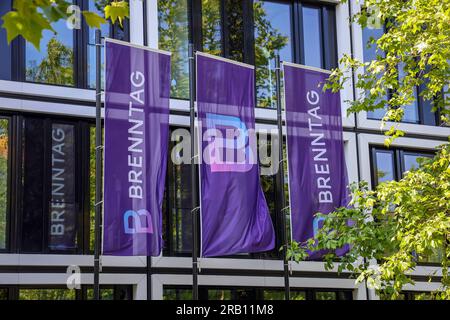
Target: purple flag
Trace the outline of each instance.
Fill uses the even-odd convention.
[[[201,202],[201,221],[202,239],[201,256],[206,257],[265,251],[274,249],[274,231],[266,201],[260,183],[257,157],[254,109],[254,69],[250,66],[203,54],[197,54],[197,99],[198,117],[201,127],[200,131],[202,162],[200,166]]]
[[[104,233],[103,254],[121,256],[143,255],[148,256],[159,256],[162,246],[162,205],[165,182],[168,147],[170,79],[170,55],[162,52],[152,51],[142,47],[133,46],[129,44],[108,39],[105,44],[106,50],[105,121],[104,217]]]
[[[300,243],[312,238],[323,223],[323,218],[315,217],[316,213],[328,214],[337,208],[348,204],[348,182],[345,162],[340,100],[339,93],[333,93],[328,90],[323,92],[323,85],[329,76],[329,72],[325,70],[320,70],[288,63],[283,63],[284,72],[288,158],[289,168],[289,184],[292,238]],[[309,258],[313,259],[320,258],[322,252],[313,252]],[[342,254],[348,249],[346,247],[335,253]]]

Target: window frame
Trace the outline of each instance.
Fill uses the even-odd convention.
[[[26,80],[26,42],[23,37],[18,37],[11,42],[11,81],[16,81],[44,85],[49,85],[67,88],[76,88],[94,90],[96,88],[90,88],[88,84],[88,50],[89,28],[83,16],[81,18],[81,28],[73,30],[73,57],[74,61],[73,68],[74,85],[67,85],[35,82]],[[125,36],[125,41],[130,41],[130,22],[128,18],[126,18],[123,23],[123,28]],[[89,0],[73,0],[73,4],[79,6],[81,10],[89,10]],[[117,21],[113,26],[110,22],[109,25],[111,38],[117,38],[119,25]]]
[[[406,154],[428,155],[432,156],[435,154],[431,151],[405,147],[397,147],[387,148],[381,145],[375,144],[369,146],[370,154],[371,185],[375,188],[379,184],[376,175],[377,170],[376,157],[377,151],[385,153],[391,153],[393,156],[393,172],[394,180],[397,181],[403,177],[403,169],[405,168],[403,155]]]

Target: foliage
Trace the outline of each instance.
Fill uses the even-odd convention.
[[[72,5],[72,1],[66,0],[13,0],[13,10],[7,13],[2,17],[3,23],[2,27],[6,29],[8,44],[17,37],[21,36],[27,41],[33,44],[39,51],[40,47],[40,40],[42,39],[44,30],[49,30],[55,32],[51,24],[62,19],[68,19],[74,13],[67,8]],[[104,11],[106,19],[110,19],[113,24],[117,19],[121,25],[124,18],[129,17],[129,6],[127,0],[96,0],[96,5],[100,4]],[[105,19],[96,13],[88,11],[81,11],[88,26],[95,28],[99,28],[101,24],[106,23]]]
[[[348,75],[353,71],[357,71],[356,87],[361,94],[353,101],[347,101],[350,105],[348,113],[381,109],[386,110],[382,125],[389,121],[393,122],[386,132],[388,146],[395,138],[403,135],[397,124],[403,117],[405,111],[415,98],[413,93],[416,87],[421,87],[421,99],[432,102],[434,112],[439,110],[443,121],[448,121],[449,110],[448,106],[449,90],[447,86],[449,77],[450,67],[448,61],[450,61],[450,0],[365,0],[362,10],[351,18],[363,28],[371,28],[376,27],[376,22],[385,27],[385,33],[377,40],[371,38],[367,46],[376,46],[378,51],[376,60],[366,62],[360,61],[348,55],[344,55],[340,62],[343,68],[334,70],[325,88],[336,91],[342,88],[343,84],[350,79]]]
[[[441,288],[433,294],[436,299],[450,299],[450,278],[448,272],[450,253],[449,241],[450,237],[450,144],[445,144],[439,148],[437,155],[431,159],[420,159],[419,168],[408,172],[402,180],[381,183],[373,190],[368,189],[367,183],[363,182],[359,185],[351,185],[352,201],[349,208],[340,208],[327,215],[317,214],[324,217],[324,222],[315,239],[311,239],[302,244],[294,243],[287,256],[297,261],[304,260],[308,255],[308,250],[326,250],[323,260],[327,268],[332,268],[336,260],[340,262],[338,267],[339,271],[348,270],[358,276],[357,281],[366,280],[368,285],[387,297],[397,299],[405,285],[414,283],[410,273],[416,268],[418,262],[439,250],[443,252],[440,263],[442,275]],[[347,254],[339,258],[335,256],[334,250],[342,247],[349,243],[350,248]]]

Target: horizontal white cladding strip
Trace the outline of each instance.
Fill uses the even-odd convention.
[[[92,255],[69,255],[47,254],[0,254],[0,266],[67,266],[71,265],[86,266],[93,266],[94,258]],[[134,256],[136,257],[123,257],[101,256],[103,267],[146,267],[146,257]]]
[[[414,134],[432,136],[442,137],[446,137],[450,136],[450,127],[440,126],[433,126],[416,124],[408,123],[398,123],[398,129],[410,134]],[[397,125],[391,122],[387,122],[385,126],[381,129],[381,121],[379,120],[367,119],[367,112],[362,112],[357,115],[358,119],[358,128],[373,130],[378,130],[382,132],[388,131],[392,125]]]
[[[13,273],[0,273],[0,285],[21,285],[25,286],[28,285],[67,285],[67,274],[38,273],[23,273],[19,274]],[[130,274],[106,274],[100,273],[100,284],[134,285],[142,282],[146,282],[146,275]],[[81,274],[80,280],[82,285],[85,284],[93,284],[93,274]]]
[[[77,101],[95,103],[95,90],[83,89],[60,86],[48,85],[32,83],[11,81],[0,80],[0,91],[9,94],[23,95],[36,97],[71,100],[72,104],[43,102],[38,100],[24,99],[0,98],[0,108],[20,111],[46,113],[74,116],[91,117],[95,117],[95,108],[92,106],[79,105],[73,102]],[[276,110],[268,108],[255,108],[255,116],[257,120],[262,120],[277,121],[277,114]],[[189,100],[175,99],[170,99],[170,109],[173,111],[180,111],[189,112]],[[343,117],[343,123],[344,127],[353,127],[353,114],[349,117]],[[104,95],[102,95],[102,101],[104,101]]]
[[[199,285],[210,286],[257,287],[284,287],[284,281],[283,277],[268,277],[246,276],[225,276],[203,275],[198,276]],[[318,278],[290,278],[290,282],[291,288],[333,288],[354,289],[358,287],[355,283],[354,279],[319,278]],[[156,282],[163,286],[166,285],[192,285],[192,275],[169,275],[159,274],[152,276],[152,282]]]

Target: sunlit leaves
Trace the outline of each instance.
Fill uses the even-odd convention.
[[[314,238],[302,244],[294,243],[290,248],[289,257],[297,261],[305,260],[308,250],[328,250],[329,254],[324,256],[325,267],[330,269],[339,261],[339,271],[348,270],[356,276],[358,282],[367,281],[368,286],[375,289],[385,298],[397,299],[406,285],[415,283],[411,275],[420,260],[439,252],[441,277],[441,288],[431,296],[437,299],[450,299],[450,280],[448,274],[450,251],[448,244],[450,240],[450,145],[446,144],[439,148],[437,155],[431,159],[420,159],[418,168],[405,173],[405,177],[399,181],[382,182],[375,190],[369,190],[367,183],[351,184],[352,200],[349,208],[340,208],[326,216],[323,226]],[[350,250],[345,256],[337,258],[333,253],[336,249],[341,248],[343,244],[350,244]]]
[[[106,22],[106,20],[95,13],[88,11],[82,11],[82,13],[84,17],[86,22],[90,27],[97,28],[101,28],[101,24],[105,24]]]
[[[110,19],[113,24],[118,20],[121,26],[122,26],[124,18],[129,16],[129,11],[128,2],[126,1],[114,1],[110,3],[111,4],[105,6],[104,10],[106,19]]]

